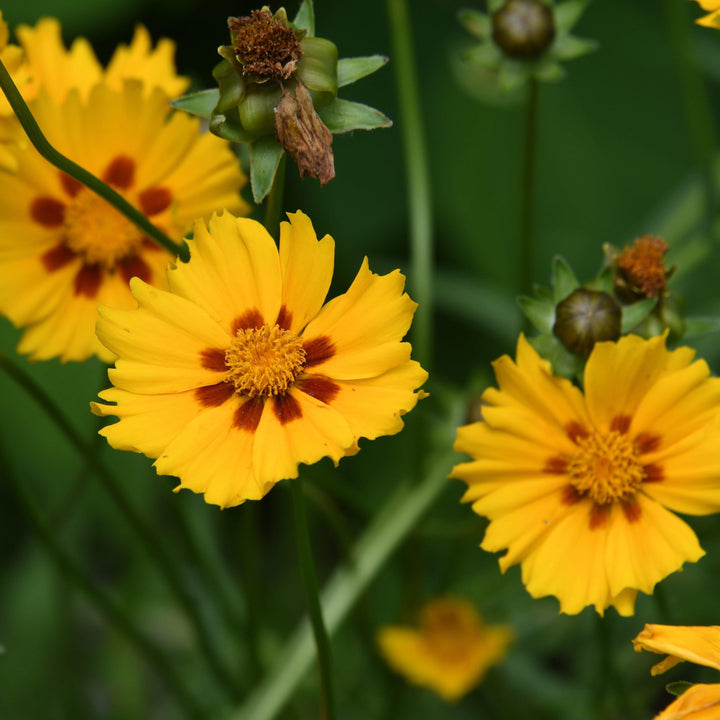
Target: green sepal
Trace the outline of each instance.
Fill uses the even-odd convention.
[[[657,298],[647,298],[647,299],[639,301],[630,305],[622,306],[621,334],[629,333],[632,329],[636,327],[646,319],[657,305]]]
[[[542,357],[550,362],[555,375],[569,378],[581,376],[584,364],[582,359],[578,356],[570,352],[554,335],[544,333],[528,340],[537,353]]]
[[[538,64],[533,73],[534,77],[539,80],[545,82],[558,82],[564,78],[566,74],[565,69],[551,58],[547,57]]]
[[[552,333],[552,329],[555,319],[555,308],[554,303],[525,296],[521,296],[516,299],[522,311],[532,325],[541,333]]]
[[[323,105],[328,103],[337,95],[338,83],[337,75],[338,55],[337,47],[329,40],[323,38],[307,37],[300,43],[304,54],[297,66],[297,74],[299,78],[308,89],[316,92],[313,96],[313,103],[316,109]]]
[[[588,6],[588,0],[570,0],[554,7],[554,19],[556,27],[558,31],[558,35],[567,33],[578,21]]]
[[[665,688],[667,692],[675,696],[679,696],[681,695],[693,686],[693,683],[688,681],[675,681],[666,684]]]
[[[501,58],[501,51],[493,44],[486,43],[474,47],[462,53],[462,60],[466,63],[490,70],[496,70]]]
[[[472,9],[461,9],[458,13],[458,20],[469,32],[480,40],[484,40],[490,37],[492,31],[491,20],[488,15]]]
[[[557,39],[553,47],[553,56],[562,61],[571,60],[593,52],[598,49],[599,43],[595,40],[580,38],[568,35],[563,35]]]
[[[685,337],[702,335],[714,332],[720,331],[720,318],[708,316],[685,317]]]
[[[306,37],[313,37],[315,33],[315,21],[313,0],[303,0],[292,23],[295,29],[300,30],[305,30],[307,34]]]
[[[379,110],[363,104],[336,98],[333,102],[318,111],[319,116],[330,132],[334,134],[347,132],[358,129],[369,130],[392,126],[392,121]]]
[[[274,136],[267,136],[254,141],[250,145],[250,177],[254,201],[259,205],[270,191],[281,158],[284,152],[283,148]]]
[[[237,110],[233,110],[231,114],[236,116],[233,122],[225,114],[216,114],[211,117],[209,124],[209,131],[216,135],[231,142],[240,143],[251,142],[259,138],[256,134],[249,133],[243,129],[237,116]]]
[[[496,12],[505,4],[506,0],[488,0],[488,11],[490,15]]]
[[[559,303],[571,294],[580,284],[571,268],[567,262],[562,256],[557,255],[553,258],[552,271],[553,299],[555,304]]]
[[[612,267],[605,267],[595,279],[585,284],[586,289],[604,292],[610,295],[614,295],[614,273]]]
[[[169,102],[171,106],[192,115],[208,119],[210,118],[219,100],[219,90],[216,88],[209,89],[187,94]]]
[[[354,82],[375,72],[382,67],[388,62],[389,58],[382,55],[372,55],[363,57],[345,58],[338,61],[337,66],[337,87],[344,87]]]

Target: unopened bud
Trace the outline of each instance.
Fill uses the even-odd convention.
[[[541,0],[508,0],[501,8],[492,15],[493,39],[506,55],[513,58],[528,60],[537,59],[552,44],[556,33],[552,8]]]
[[[617,340],[621,333],[621,308],[609,293],[578,288],[556,306],[556,321],[553,327],[553,333],[570,351],[580,355],[588,356],[596,342]]]
[[[278,140],[298,166],[301,178],[309,176],[316,178],[324,185],[335,177],[334,160],[331,146],[332,142],[332,134],[324,124],[315,110],[310,93],[302,83],[298,83],[294,95],[285,88],[275,111],[275,131]]]

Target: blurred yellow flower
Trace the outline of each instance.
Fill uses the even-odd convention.
[[[663,673],[680,662],[689,661],[720,670],[720,626],[694,627],[673,626],[646,624],[644,628],[632,642],[637,653],[644,650],[669,656],[654,666],[650,672],[654,675]],[[684,718],[695,720],[720,720],[720,684],[696,684],[685,691],[662,712],[654,720],[680,720]]]
[[[144,236],[140,231],[102,199],[45,161],[31,146],[15,150],[16,171],[0,170],[0,312],[25,330],[18,349],[36,359],[82,360],[94,354],[109,362],[114,356],[97,341],[94,331],[98,303],[127,308],[135,306],[127,283],[134,275],[152,283],[165,284],[165,268],[172,257]],[[52,145],[113,187],[178,243],[196,220],[224,207],[239,213],[249,210],[238,192],[246,180],[226,142],[212,135],[200,133],[199,121],[181,113],[171,113],[166,93],[158,87],[150,91],[139,81],[126,80],[117,90],[100,81],[85,98],[71,92],[61,102],[42,91],[33,103],[33,113]]]
[[[195,225],[190,261],[172,266],[167,273],[170,292],[152,288],[136,277],[130,284],[139,309],[127,311],[101,307],[97,336],[119,358],[109,374],[114,387],[99,394],[108,404],[92,404],[96,414],[118,416],[120,421],[100,431],[114,448],[139,452],[156,459],[157,473],[179,477],[180,487],[204,494],[206,502],[226,507],[263,497],[278,480],[297,477],[299,463],[311,464],[327,456],[335,462],[358,451],[358,439],[394,434],[403,429],[402,415],[414,407],[427,374],[410,356],[411,346],[403,341],[417,305],[403,292],[404,278],[397,270],[381,277],[370,272],[366,259],[348,291],[323,305],[331,282],[334,260],[334,240],[328,235],[318,241],[309,218],[299,211],[280,227],[280,250],[261,224],[226,213]]]
[[[704,554],[693,531],[670,510],[699,516],[720,511],[720,380],[709,376],[709,368],[703,360],[693,362],[694,351],[687,347],[667,351],[664,336],[645,340],[633,335],[595,345],[586,364],[584,393],[567,380],[553,375],[549,363],[541,358],[522,335],[518,342],[516,363],[505,355],[494,363],[499,389],[489,388],[484,394],[483,421],[459,428],[455,449],[470,454],[475,460],[457,465],[451,475],[469,484],[462,501],[472,502],[474,511],[491,519],[481,547],[489,551],[508,550],[500,560],[501,571],[521,562],[523,581],[532,597],[554,595],[559,599],[561,612],[573,614],[592,604],[601,615],[610,604],[622,615],[632,615],[638,590],[651,594],[658,581]]]
[[[720,0],[696,0],[703,9],[710,14],[696,20],[696,24],[720,29]]]
[[[410,682],[431,689],[448,702],[457,701],[480,683],[489,668],[502,661],[514,636],[512,629],[505,625],[486,626],[477,610],[469,601],[454,597],[444,597],[430,601],[420,611],[420,627],[384,626],[378,631],[377,640],[381,652],[387,663]]]

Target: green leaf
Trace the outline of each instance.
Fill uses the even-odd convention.
[[[685,319],[685,337],[702,335],[714,332],[720,331],[720,318],[711,316],[697,316],[693,317],[689,317]]]
[[[555,304],[559,303],[571,294],[576,289],[581,286],[570,266],[562,256],[556,255],[553,260],[552,275],[553,297]]]
[[[315,33],[315,21],[313,0],[303,0],[303,1],[292,23],[297,30],[306,30],[308,37],[313,37]]]
[[[565,35],[558,38],[552,49],[552,54],[556,59],[566,61],[585,55],[598,49],[599,43],[594,40],[578,38],[573,36]]]
[[[534,327],[541,333],[551,333],[555,318],[555,307],[552,303],[525,296],[519,296],[517,301],[522,311]]]
[[[270,190],[281,158],[284,150],[274,136],[267,136],[250,143],[250,176],[254,201],[258,204],[266,197]]]
[[[554,8],[554,14],[555,24],[559,34],[568,32],[578,21],[584,12],[588,4],[588,0],[570,0],[567,2],[561,3]]]
[[[177,109],[182,110],[190,114],[204,118],[209,119],[219,99],[219,90],[216,88],[209,89],[187,94],[170,102],[171,106]]]
[[[359,129],[370,130],[383,127],[388,127],[392,126],[392,121],[379,111],[361,103],[338,99],[318,111],[319,116],[331,132],[337,134]]]
[[[388,57],[381,55],[372,55],[363,57],[345,58],[338,61],[337,66],[337,81],[338,87],[343,87],[353,83],[360,79],[373,73],[385,65],[388,61]]]
[[[625,334],[629,332],[648,317],[657,304],[657,298],[649,298],[644,300],[622,307],[622,312],[621,333]]]
[[[675,681],[666,684],[665,688],[667,692],[675,696],[680,696],[690,688],[693,686],[693,683],[686,681]]]
[[[476,10],[468,9],[463,9],[458,12],[458,20],[468,31],[479,39],[483,40],[489,38],[491,34],[491,22],[489,16]]]

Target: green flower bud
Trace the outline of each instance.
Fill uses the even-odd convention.
[[[553,328],[553,333],[572,353],[587,356],[596,342],[619,339],[621,332],[621,308],[609,293],[578,288],[556,306],[556,318]]]
[[[556,31],[552,8],[541,0],[509,0],[492,15],[492,38],[507,56],[518,59],[535,59],[541,56],[555,39]]]

